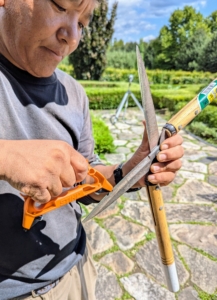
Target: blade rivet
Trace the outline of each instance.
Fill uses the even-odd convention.
[[[162,206],[158,209],[161,211],[165,208]]]

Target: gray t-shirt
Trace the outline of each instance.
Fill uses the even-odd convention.
[[[58,209],[44,215],[43,219],[26,232],[22,229],[23,200],[18,191],[10,186],[6,181],[0,181],[0,300],[6,300],[27,293],[32,290],[46,285],[62,276],[75,265],[83,255],[86,243],[86,236],[80,221],[81,217],[81,208],[77,202],[73,202]],[[0,114],[1,118],[0,139],[16,140],[37,139],[62,140],[71,145],[86,158],[91,162],[95,162],[97,159],[93,152],[94,148],[87,97],[82,87],[71,77],[58,69],[50,78],[36,78],[24,71],[17,68],[0,55]]]

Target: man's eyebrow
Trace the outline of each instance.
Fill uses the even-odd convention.
[[[84,16],[85,18],[86,19],[87,19],[89,23],[91,22],[93,18],[93,14],[92,13],[88,13]],[[78,3],[79,5],[84,1],[82,0],[68,0],[73,3]]]

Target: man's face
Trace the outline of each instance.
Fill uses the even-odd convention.
[[[47,77],[53,74],[56,67],[63,58],[73,52],[78,46],[82,33],[83,27],[87,26],[89,22],[97,0],[0,0],[0,52],[15,65],[20,68],[27,71],[31,74],[37,77]]]

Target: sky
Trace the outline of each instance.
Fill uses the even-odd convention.
[[[192,6],[205,17],[209,16],[213,11],[217,10],[217,0],[108,0],[110,8],[114,2],[118,1],[117,19],[115,23],[115,32],[112,38],[121,39],[125,42],[131,42],[129,41],[137,42],[141,39],[148,41],[158,36],[161,28],[165,25],[169,25],[169,18],[172,12],[177,9],[182,9],[186,5]]]

